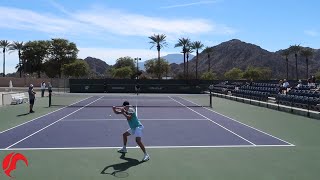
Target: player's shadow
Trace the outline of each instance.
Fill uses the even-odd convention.
[[[126,162],[115,164],[110,165],[106,167],[102,170],[101,174],[107,174],[112,175],[117,177],[118,176],[128,176],[128,173],[126,172],[125,171],[132,167],[136,166],[144,162],[136,159],[130,158],[125,157],[125,153],[122,153],[120,157],[120,159],[126,160],[128,162]],[[107,172],[109,168],[113,168],[113,172]]]
[[[25,116],[31,114],[29,113],[23,113],[25,114],[20,114],[16,116],[18,117]]]

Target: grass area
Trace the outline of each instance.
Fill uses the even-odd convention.
[[[77,179],[81,180],[96,179],[119,179],[109,174],[100,174],[106,167],[111,166],[106,172],[112,173],[113,167],[125,171],[127,176],[125,179],[131,180],[164,179],[221,179],[253,180],[260,179],[270,180],[279,179],[297,179],[312,180],[317,179],[320,175],[319,166],[320,168],[320,141],[318,140],[320,136],[320,121],[279,111],[215,97],[213,99],[213,109],[218,112],[280,138],[296,145],[295,147],[288,147],[214,148],[158,149],[148,149],[151,160],[141,164],[136,163],[142,159],[142,152],[138,149],[130,149],[126,157],[132,159],[119,159],[120,155],[113,149],[85,150],[48,150],[14,151],[23,153],[29,160],[29,167],[25,167],[23,163],[19,162],[17,169],[12,175],[19,179],[29,180],[40,179]],[[1,151],[0,158],[1,159],[12,151]],[[4,174],[0,172],[0,179],[7,179]],[[16,115],[13,121],[18,121]],[[43,108],[43,115],[47,108]],[[38,104],[43,103],[40,99]],[[40,113],[40,106],[39,109],[37,113]],[[36,117],[41,114],[35,114]]]

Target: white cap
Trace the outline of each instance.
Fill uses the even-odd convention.
[[[33,87],[33,84],[30,84],[30,87]]]

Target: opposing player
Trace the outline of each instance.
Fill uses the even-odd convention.
[[[119,107],[113,106],[113,109],[114,113],[119,114],[123,114],[126,118],[130,128],[124,133],[123,134],[123,145],[122,149],[118,150],[119,153],[127,153],[127,149],[126,147],[127,141],[127,137],[131,135],[133,135],[136,137],[136,141],[139,146],[143,152],[144,154],[143,160],[141,161],[147,161],[151,158],[150,157],[147,153],[143,144],[141,141],[142,133],[144,127],[138,119],[134,108],[131,107],[128,101],[124,101],[126,102],[123,102],[123,107]]]

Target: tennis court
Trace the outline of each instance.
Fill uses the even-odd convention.
[[[35,114],[18,116],[11,106],[0,113],[7,113],[10,118],[15,112],[15,119],[4,120],[0,135],[0,141],[1,157],[10,152],[20,152],[29,157],[30,167],[25,167],[21,163],[21,170],[14,172],[17,177],[24,173],[24,179],[39,178],[51,173],[52,179],[75,178],[79,179],[92,178],[97,179],[116,178],[116,174],[110,175],[113,170],[119,169],[119,175],[129,179],[147,179],[155,176],[159,179],[165,177],[179,179],[192,179],[196,177],[203,179],[212,179],[216,177],[229,179],[245,165],[263,172],[262,167],[276,166],[284,171],[275,177],[286,177],[288,170],[294,175],[295,165],[290,163],[291,159],[286,159],[286,167],[282,167],[282,152],[287,156],[298,152],[301,148],[301,137],[296,138],[296,125],[305,121],[299,132],[304,129],[306,139],[311,132],[319,135],[319,131],[312,131],[320,127],[318,121],[277,111],[217,98],[213,98],[213,108],[209,108],[209,95],[158,95],[154,94],[146,95],[95,94],[86,96],[81,95],[53,96],[53,107],[46,107],[47,98],[43,98],[38,101],[38,110]],[[133,138],[129,138],[128,145],[130,149],[126,157],[120,156],[116,151],[122,144],[121,134],[128,128],[127,122],[122,115],[116,115],[112,112],[111,105],[121,105],[124,100],[128,100],[136,109],[139,118],[145,127],[143,141],[151,157],[150,161],[143,163],[139,162],[142,157],[141,150],[137,147]],[[248,169],[242,176],[247,179],[253,178],[250,172],[254,169]],[[297,160],[302,157],[295,157],[296,165],[304,162]],[[16,124],[12,123],[16,119],[23,123]],[[319,155],[313,161],[318,164]],[[312,125],[308,130],[303,127]],[[240,169],[234,171],[235,165]],[[27,105],[19,105],[20,108]],[[314,150],[320,147],[314,146]],[[215,171],[214,175],[209,171]],[[275,162],[270,164],[271,159]],[[268,177],[273,175],[269,172]],[[36,168],[40,168],[40,172]],[[312,173],[308,175],[316,175]]]

